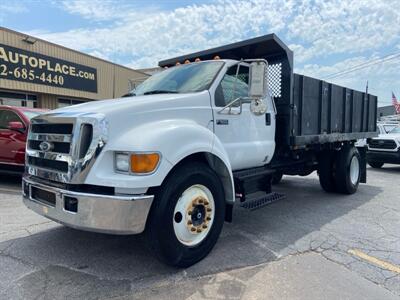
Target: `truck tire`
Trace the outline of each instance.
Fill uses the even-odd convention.
[[[169,265],[176,267],[188,267],[196,263],[208,255],[218,240],[224,222],[225,212],[225,200],[223,187],[220,179],[215,172],[206,165],[198,162],[192,162],[180,166],[169,175],[155,196],[146,228],[146,235],[150,248],[159,259]]]
[[[275,185],[280,183],[282,179],[283,175],[283,173],[281,172],[277,172],[279,171],[275,172],[272,176],[272,184],[274,184]]]
[[[384,164],[385,163],[379,162],[368,162],[369,165],[373,168],[381,168]]]
[[[332,193],[337,191],[336,187],[335,176],[335,153],[332,151],[323,151],[320,156],[319,160],[318,169],[319,180],[320,184],[324,191],[329,192],[327,193]]]
[[[338,192],[345,194],[352,194],[356,192],[358,188],[360,180],[361,172],[361,160],[360,155],[358,151],[355,147],[351,146],[345,146],[339,151],[337,155],[336,166],[336,175],[335,179]]]

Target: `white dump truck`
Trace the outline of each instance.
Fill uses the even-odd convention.
[[[256,209],[279,199],[283,196],[272,191],[272,182],[278,183],[282,175],[306,175],[318,170],[321,187],[328,192],[348,194],[356,192],[360,182],[366,182],[366,148],[357,149],[354,144],[358,139],[376,137],[376,117],[377,97],[293,73],[293,54],[275,34],[260,37],[163,61],[158,64],[165,69],[146,80],[126,97],[83,104],[51,111],[33,119],[29,131],[26,155],[26,168],[23,180],[23,199],[27,207],[48,218],[67,226],[83,230],[115,234],[136,234],[144,232],[150,247],[161,260],[173,266],[186,267],[198,262],[209,253],[217,241],[225,221],[231,222],[234,204],[250,209]]]

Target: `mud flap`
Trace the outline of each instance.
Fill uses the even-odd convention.
[[[357,149],[360,155],[361,160],[360,163],[360,172],[361,170],[360,178],[360,182],[362,183],[366,183],[367,181],[367,175],[366,166],[367,162],[366,155],[367,147],[357,147]]]

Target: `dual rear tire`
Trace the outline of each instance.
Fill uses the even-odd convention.
[[[353,146],[345,146],[339,151],[325,151],[320,155],[318,172],[321,186],[326,192],[333,193],[335,192],[345,194],[352,194],[356,192],[360,183],[361,173],[361,159],[358,150]]]

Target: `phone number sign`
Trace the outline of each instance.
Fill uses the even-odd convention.
[[[1,44],[0,45],[0,79],[4,79],[27,82],[81,91],[97,93],[97,70],[94,68],[78,64],[36,53]]]

